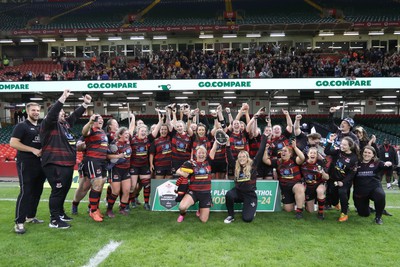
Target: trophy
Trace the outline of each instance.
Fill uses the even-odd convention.
[[[220,145],[225,145],[227,143],[229,136],[223,131],[225,130],[220,129],[218,130],[217,130],[215,134],[215,138],[216,142]]]

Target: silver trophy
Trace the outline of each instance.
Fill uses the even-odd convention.
[[[220,145],[225,145],[227,143],[229,136],[223,131],[225,130],[220,129],[218,130],[217,130],[215,134],[215,138],[216,142]]]

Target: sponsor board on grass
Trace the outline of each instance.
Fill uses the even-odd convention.
[[[157,180],[153,179],[151,183],[151,206],[153,211],[178,211],[179,203],[175,202],[176,195],[175,191],[175,184],[176,180]],[[278,181],[271,181],[257,180],[257,189],[256,193],[258,197],[257,212],[272,212],[281,210],[280,200],[281,200],[279,187],[278,185]],[[213,206],[211,207],[211,211],[226,211],[225,199],[225,195],[230,189],[234,187],[234,182],[230,180],[212,180],[211,191]],[[235,210],[242,210],[242,205],[240,202],[235,205]],[[196,211],[198,208],[198,204],[196,204],[190,208],[189,211]]]

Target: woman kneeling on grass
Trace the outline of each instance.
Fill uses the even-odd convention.
[[[383,162],[378,159],[376,150],[372,146],[366,145],[362,152],[362,158],[357,169],[357,172],[354,179],[354,187],[353,198],[355,206],[359,215],[364,217],[368,217],[371,211],[369,205],[370,200],[374,201],[376,214],[375,223],[379,225],[384,224],[381,218],[385,207],[385,193],[380,182],[379,173],[383,170],[384,166],[389,167],[393,164],[389,161]]]
[[[301,150],[296,146],[296,142],[292,140],[292,146],[285,146],[281,151],[281,158],[272,160],[269,157],[268,149],[265,150],[263,161],[265,164],[276,168],[281,191],[283,207],[285,211],[289,212],[293,211],[296,204],[296,219],[303,219],[303,208],[305,201],[305,187],[302,182],[302,178],[300,170],[300,165],[305,161],[305,157]],[[270,148],[268,144],[266,148]]]
[[[243,203],[242,216],[243,221],[248,222],[252,222],[256,213],[257,205],[256,185],[258,164],[262,161],[268,137],[264,133],[258,151],[253,161],[250,157],[248,152],[243,150],[239,152],[236,162],[230,149],[229,137],[226,146],[227,158],[230,166],[235,166],[234,177],[235,187],[227,192],[225,196],[228,213],[228,217],[223,222],[228,224],[234,221],[234,203]],[[209,153],[212,154],[213,150]]]
[[[189,190],[180,203],[179,208],[180,214],[177,220],[179,223],[183,221],[186,214],[188,208],[195,204],[198,200],[199,204],[199,211],[197,214],[200,220],[204,223],[208,221],[212,201],[211,194],[211,167],[207,159],[207,152],[206,148],[202,146],[198,146],[196,149],[196,161],[193,161],[194,172],[190,177],[189,186]],[[179,169],[175,172],[179,175],[187,178],[190,174]]]
[[[324,218],[325,195],[326,191],[326,187],[325,183],[329,178],[329,174],[325,172],[324,168],[325,164],[321,161],[318,160],[318,147],[310,147],[307,155],[307,159],[301,166],[301,173],[306,185],[306,190],[305,194],[306,200],[306,210],[313,213],[314,209],[315,198],[317,198],[318,206],[318,211],[317,215],[318,219],[323,220]]]

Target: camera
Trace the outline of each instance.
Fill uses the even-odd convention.
[[[94,120],[92,121],[97,122],[98,122],[99,116],[95,116]]]

